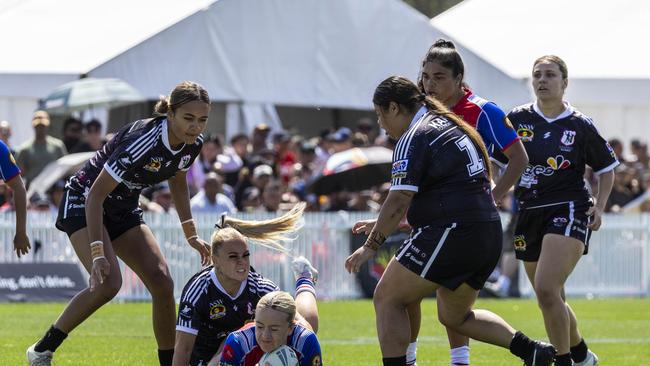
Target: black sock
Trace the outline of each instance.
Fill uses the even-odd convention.
[[[526,359],[532,355],[534,351],[535,347],[535,342],[519,331],[517,331],[511,341],[509,348],[511,353],[523,359]]]
[[[572,361],[570,352],[565,354],[555,356],[555,366],[572,366]]]
[[[67,334],[60,330],[55,328],[53,324],[40,341],[35,345],[34,350],[38,352],[43,352],[47,350],[54,352],[66,338]]]
[[[172,349],[166,350],[158,350],[158,357],[160,365],[161,366],[172,366],[174,350],[172,347]]]
[[[405,366],[406,364],[406,355],[403,355],[405,356],[390,358],[382,358],[383,366]]]
[[[588,348],[586,344],[582,338],[580,342],[580,343],[570,348],[571,356],[571,357],[575,363],[583,362],[586,358],[588,353]]]

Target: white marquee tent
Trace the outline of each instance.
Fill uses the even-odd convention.
[[[514,80],[525,83],[528,90],[527,98],[532,101],[532,92],[528,86],[534,58],[547,54],[556,54],[564,59],[569,68],[569,86],[567,92],[567,100],[587,114],[593,117],[601,132],[606,138],[617,137],[627,140],[634,138],[650,140],[650,70],[648,63],[650,52],[647,42],[650,37],[650,2],[634,0],[606,1],[580,0],[547,0],[542,2],[533,0],[467,0],[431,20],[432,25],[468,50],[474,53]],[[490,98],[503,92],[503,84],[482,85],[486,97]]]
[[[421,58],[432,41],[440,36],[425,17],[399,0],[190,0],[186,1],[164,0],[116,0],[109,2],[74,0],[0,0],[0,43],[6,51],[0,59],[0,119],[13,120],[16,139],[20,141],[31,135],[29,117],[37,101],[57,85],[86,73],[95,77],[116,77],[125,80],[151,99],[167,93],[178,82],[186,79],[195,80],[206,86],[214,101],[229,102],[226,119],[229,131],[245,129],[261,120],[279,122],[274,106],[328,107],[370,110],[373,88],[388,75],[399,74],[415,79]],[[526,86],[461,47],[461,51],[469,68],[468,81],[481,94],[486,86],[499,85],[504,87],[490,94],[495,101],[504,103],[517,99],[525,100]]]

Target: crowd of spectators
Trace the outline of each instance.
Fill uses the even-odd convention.
[[[317,178],[331,155],[355,147],[383,146],[392,149],[394,141],[379,133],[378,125],[368,117],[358,121],[353,129],[346,127],[324,130],[317,137],[306,137],[284,131],[273,131],[267,124],[258,124],[250,134],[236,134],[227,141],[220,135],[206,134],[202,151],[188,172],[192,211],[197,212],[223,213],[248,212],[274,212],[291,208],[297,201],[307,201],[307,211],[364,211],[377,212],[388,192],[389,182],[361,192],[340,191],[326,195],[316,195],[308,190],[310,183]],[[96,151],[111,137],[102,133],[102,124],[95,119],[84,123],[74,117],[64,120],[61,141],[49,135],[49,115],[40,111],[34,114],[32,124],[36,136],[13,151],[28,185],[48,164],[69,153]],[[650,158],[646,141],[633,140],[626,152],[621,141],[613,139],[609,142],[622,164],[617,168],[614,186],[607,208],[608,212],[650,212]],[[141,207],[145,210],[155,212],[169,212],[175,209],[169,188],[165,183],[145,190]],[[32,211],[56,211],[62,195],[65,181],[61,180],[49,188],[45,197],[38,194],[31,197],[29,207]],[[12,209],[11,192],[3,183],[0,187],[0,212]],[[12,126],[3,120],[0,124],[0,138],[8,145]]]

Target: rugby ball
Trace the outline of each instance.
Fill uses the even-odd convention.
[[[260,360],[257,366],[299,366],[299,362],[297,357],[294,351],[288,346],[284,345],[270,352],[264,354]]]

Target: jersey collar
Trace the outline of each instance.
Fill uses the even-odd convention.
[[[554,118],[550,118],[544,115],[542,111],[539,108],[537,102],[533,102],[533,110],[539,115],[543,118],[549,123],[552,123],[558,120],[563,119],[569,116],[574,112],[574,109],[568,102],[564,101],[563,102],[565,109],[561,114]]]
[[[428,112],[428,108],[426,106],[422,106],[415,115],[409,125],[409,127],[408,129],[412,128],[422,117],[423,116]]]
[[[169,141],[168,130],[168,122],[166,118],[165,118],[162,123],[162,137],[163,143],[168,150],[174,155],[175,155],[181,151],[185,146],[185,144],[182,145],[178,150],[174,150],[172,149]]]
[[[238,291],[236,295],[233,297],[226,291],[220,283],[216,275],[215,269],[213,268],[210,272],[210,276],[213,282],[218,289],[232,300],[234,300],[238,298],[243,292],[246,287],[247,283],[247,280],[246,280],[242,282]]]

